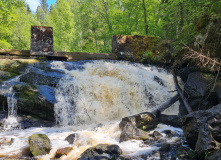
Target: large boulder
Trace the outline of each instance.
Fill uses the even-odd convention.
[[[144,56],[144,54],[149,52],[150,53],[154,52],[158,41],[158,38],[156,37],[144,36],[133,35],[135,36],[129,35],[114,35],[112,38],[112,53],[116,54],[118,59],[120,59],[132,61],[141,61],[141,60]]]
[[[53,87],[57,85],[59,81],[62,76],[62,74],[58,72],[40,72],[32,71],[34,72],[29,72],[25,74],[24,74],[20,77],[20,81],[22,82],[38,85],[46,85],[51,86]]]
[[[191,148],[195,149],[197,143],[197,149],[197,150],[201,150],[198,146],[203,145],[204,141],[209,141],[205,143],[209,144],[213,144],[213,140],[218,142],[219,144],[221,141],[221,104],[218,105],[208,110],[204,110],[193,112],[183,117],[183,125],[182,130],[183,128],[184,135],[186,138],[187,142]],[[205,126],[203,125],[208,125],[208,128],[205,128]],[[204,128],[202,128],[203,126],[204,126]]]
[[[170,115],[160,114],[157,118],[157,120],[161,123],[168,125],[170,125],[174,127],[182,127],[182,120],[180,116],[176,115]]]
[[[216,94],[217,100],[218,98],[219,103],[221,103],[221,82],[217,84],[216,83],[215,89],[214,89]]]
[[[50,139],[46,136],[48,135],[42,134],[34,134],[29,137],[29,145],[30,153],[34,156],[45,155],[49,153],[51,149],[51,144]]]
[[[195,148],[196,153],[199,155],[203,155],[208,151],[219,149],[218,143],[215,141],[213,137],[209,128],[208,124],[204,124],[203,127],[202,125],[199,131],[197,142]]]
[[[122,130],[120,137],[120,142],[127,141],[133,139],[140,140],[144,140],[148,139],[149,136],[148,133],[140,129],[139,129],[131,123],[127,122],[123,122],[125,123],[121,123],[120,126],[120,127]]]
[[[20,85],[16,85],[13,87],[16,92],[16,94],[15,94],[18,99],[17,106],[19,110],[21,113],[34,115],[43,119],[47,120],[54,121],[54,105],[55,101],[54,92],[54,88],[47,86],[38,86],[27,84],[22,84]]]
[[[142,113],[135,115],[127,117],[122,118],[122,120],[119,125],[120,125],[120,129],[121,128],[125,125],[123,124],[127,122],[131,123],[138,128],[143,130],[146,131],[156,128],[156,127],[158,123],[158,122],[153,114],[149,112],[146,112]]]
[[[220,55],[221,45],[217,45],[221,43],[220,34],[221,24],[219,19],[213,19],[213,21],[209,21],[209,17],[207,16],[205,16],[201,18],[200,19],[194,29],[195,31],[199,31],[200,33],[196,36],[196,40],[194,44],[197,47],[203,47],[204,50],[209,50],[210,52],[210,56],[213,57],[219,57]],[[203,25],[201,24],[205,24],[208,26]]]
[[[122,152],[121,148],[117,145],[100,144],[96,145],[98,146],[91,147],[89,148],[81,154],[81,158],[77,159],[79,160],[94,159],[99,159],[99,160],[103,159],[108,160],[117,159],[122,153]],[[109,156],[105,156],[105,154],[107,155]]]
[[[221,150],[219,149],[220,150],[216,150],[209,152],[208,153],[205,158],[207,160],[221,160]]]
[[[209,94],[211,90],[212,86],[213,87],[212,83],[213,85],[214,76],[210,74],[205,74],[198,72],[193,72],[188,75],[188,78],[184,86],[184,88],[185,98],[186,96],[189,103],[189,104],[194,111],[201,110],[209,109],[210,108],[214,105],[216,105],[217,104],[213,104],[210,100],[209,102],[209,97],[206,96],[211,94]],[[180,109],[180,115],[184,115],[187,113],[184,108],[181,102]]]
[[[157,127],[158,122],[153,114],[148,112],[143,113],[139,114],[136,115],[123,118],[119,125],[122,130],[122,132],[120,138],[120,142],[125,141],[132,139],[143,140],[147,139],[149,135],[148,134],[148,133],[144,131],[147,131],[153,129]]]

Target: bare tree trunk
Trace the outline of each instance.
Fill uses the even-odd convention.
[[[174,69],[172,69],[172,72],[170,73],[172,73],[175,85],[175,87],[183,102],[185,107],[186,107],[186,109],[188,112],[189,113],[193,112],[192,108],[191,108],[186,99],[182,93],[183,93],[182,90],[179,85],[178,82],[177,78],[175,74]]]
[[[147,18],[146,11],[145,0],[143,0],[143,3],[144,15],[145,29],[146,34],[148,37],[148,29]]]
[[[195,11],[194,18],[194,23],[196,26],[197,22],[197,5],[196,0],[194,0]]]
[[[181,29],[181,33],[183,33],[184,21],[184,10],[183,3],[180,3],[180,14],[181,18],[180,21]]]
[[[110,33],[112,33],[112,27],[110,23],[108,12],[108,5],[106,1],[106,0],[103,1],[104,3],[105,10],[106,18],[108,25]]]
[[[156,109],[152,111],[152,112],[155,116],[158,111],[162,112],[168,108],[172,105],[177,101],[179,100],[180,96],[181,95],[177,94],[175,96],[165,102],[159,106],[158,105],[157,109]]]
[[[95,40],[96,48],[96,52],[98,52],[97,47],[97,37],[96,33],[97,27],[96,28],[97,24],[96,19],[95,21],[95,32],[94,30],[95,34]]]
[[[177,39],[179,35],[179,21],[177,21],[176,33]]]

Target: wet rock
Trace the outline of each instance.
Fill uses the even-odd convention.
[[[218,98],[219,103],[221,103],[221,82],[217,84],[216,83],[215,89],[214,89],[216,94],[217,100]]]
[[[168,152],[170,149],[170,144],[169,143],[165,143],[161,145],[160,151],[163,152]]]
[[[221,141],[221,104],[218,105],[208,110],[197,111],[184,116],[183,121],[183,126],[182,128],[187,142],[192,149],[195,149],[196,144],[196,140],[200,141],[198,138],[201,127],[205,125],[206,124],[208,124],[209,130],[210,131],[212,136],[216,141],[220,143]],[[202,130],[201,133],[201,137],[205,137],[202,135],[205,135],[206,136]],[[209,132],[206,133],[208,134],[207,136],[209,136]]]
[[[219,149],[219,145],[218,144],[214,139],[209,128],[208,124],[204,124],[203,127],[202,125],[199,131],[198,138],[195,148],[196,153],[199,155],[203,155],[208,151]]]
[[[154,136],[152,137],[161,137],[164,136],[157,131],[154,131],[152,135]]]
[[[7,97],[3,95],[0,95],[0,103],[1,101],[0,105],[0,109],[1,111],[5,111],[7,108]]]
[[[128,122],[132,124],[138,128],[142,130],[147,131],[153,129],[157,127],[158,122],[153,114],[148,112],[144,112],[146,113],[142,113],[135,115],[131,116],[122,118],[122,120],[119,125],[121,129],[122,127],[123,129],[124,124]]]
[[[154,76],[154,81],[155,81],[159,84],[165,87],[164,81],[160,78],[156,76]]]
[[[81,154],[81,158],[77,159],[79,160],[90,159],[94,160],[96,159],[101,160],[105,159],[104,160],[108,159],[107,160],[117,159],[119,158],[120,160],[120,157],[119,157],[122,153],[122,151],[118,145],[99,144],[97,146],[88,148],[88,149]],[[107,156],[104,156],[104,154],[107,154]]]
[[[175,137],[179,135],[174,131],[170,130],[165,130],[160,133],[164,133],[168,136],[166,137]]]
[[[140,140],[144,140],[148,139],[149,136],[148,133],[140,129],[139,129],[131,123],[127,122],[125,122],[122,126],[122,123],[120,127],[122,130],[120,137],[120,142],[121,142],[133,139]]]
[[[220,150],[215,150],[207,153],[205,159],[208,160],[221,160],[221,150],[219,149]]]
[[[177,77],[178,75],[184,83],[187,81],[188,77],[189,74],[193,72],[196,72],[198,70],[194,67],[190,66],[191,67],[184,67],[178,70],[176,70]]]
[[[14,88],[16,88],[16,97],[18,97],[17,107],[21,114],[30,114],[35,115],[43,119],[48,120],[54,121],[54,102],[55,104],[54,95],[54,90],[51,88],[47,86],[43,86],[43,89],[41,86],[37,86],[29,84],[25,84],[21,85],[15,85]]]
[[[51,149],[51,144],[50,139],[46,136],[48,135],[42,134],[34,134],[29,137],[29,145],[30,153],[34,156],[44,155],[49,153]]]
[[[119,125],[122,130],[122,132],[120,138],[120,142],[125,141],[132,139],[143,140],[148,139],[149,136],[147,132],[145,132],[145,131],[153,129],[157,126],[158,123],[155,118],[152,114],[147,112],[148,113],[143,113],[128,117],[123,118]]]
[[[184,88],[184,93],[185,93],[187,98],[190,105],[194,111],[199,110],[208,109],[212,107],[212,103],[211,105],[208,100],[203,100],[205,99],[204,97],[209,94],[210,89],[214,86],[211,85],[213,84],[214,76],[210,74],[205,74],[198,72],[193,72],[188,75],[187,83],[186,81]]]
[[[29,72],[25,74],[20,77],[20,82],[22,82],[38,85],[46,85],[51,86],[53,87],[57,85],[59,81],[62,76],[63,75],[57,72],[39,72],[33,71],[35,72]]]
[[[75,132],[74,134],[71,134],[64,139],[70,143],[68,144],[73,144],[74,140],[75,141],[76,136]]]
[[[168,115],[160,114],[159,118],[158,116],[157,119],[160,123],[162,123],[168,125],[170,125],[174,127],[182,127],[182,121],[180,117],[176,115]]]
[[[189,148],[190,147],[179,146],[176,150],[174,155],[172,157],[175,159],[182,159],[183,160],[194,159],[195,154],[194,151]]]
[[[62,148],[57,150],[56,152],[56,156],[54,157],[59,158],[62,157],[60,156],[66,155],[74,149],[71,147],[65,147],[67,148]]]

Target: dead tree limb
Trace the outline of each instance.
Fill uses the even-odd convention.
[[[199,63],[200,63],[204,66],[202,67],[211,66],[212,70],[215,66],[221,66],[221,63],[217,60],[219,59],[213,58],[210,57],[210,53],[208,49],[206,54],[204,49],[200,49],[200,51],[196,51],[191,48],[184,43],[185,48],[186,48],[190,51],[183,57],[186,59],[193,59]]]
[[[180,96],[181,95],[177,94],[162,104],[157,107],[158,108],[154,110],[153,109],[152,114],[157,115],[155,114],[159,111],[162,112],[168,108],[172,105],[177,101],[179,100]]]
[[[172,72],[174,83],[175,83],[175,87],[183,102],[185,107],[186,107],[186,108],[188,112],[189,113],[193,112],[193,111],[188,102],[184,96],[181,88],[178,83],[177,77],[174,71],[174,69],[172,69],[171,74]]]

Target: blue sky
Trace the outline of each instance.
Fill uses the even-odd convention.
[[[26,0],[26,3],[29,4],[31,11],[34,12],[36,11],[38,5],[40,5],[40,0]],[[49,6],[50,9],[51,4],[55,3],[57,1],[55,0],[47,0],[47,2]]]

